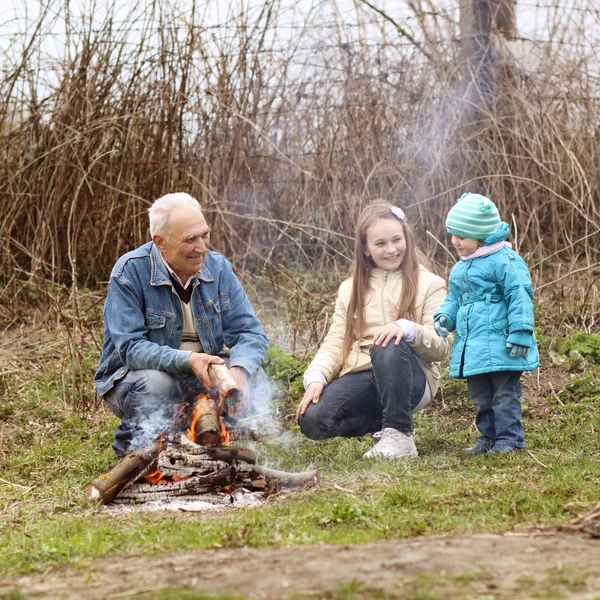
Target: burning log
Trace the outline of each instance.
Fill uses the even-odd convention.
[[[157,458],[159,452],[160,442],[156,441],[151,445],[133,452],[125,456],[111,471],[96,478],[87,486],[86,490],[91,499],[100,499],[103,503],[107,503],[111,501],[129,484],[151,470],[152,465]]]
[[[221,441],[221,427],[218,412],[218,407],[216,402],[208,394],[199,394],[196,398],[193,408],[192,417],[192,421],[188,437],[197,443],[203,446],[217,446]]]
[[[211,364],[208,368],[208,373],[212,387],[219,391],[220,401],[221,405],[225,404],[229,406],[235,406],[241,399],[241,391],[229,371],[225,364]]]

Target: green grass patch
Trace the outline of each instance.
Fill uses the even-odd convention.
[[[551,397],[528,403],[524,421],[529,452],[500,456],[463,457],[462,450],[475,441],[474,413],[463,382],[445,379],[441,395],[415,419],[418,459],[402,463],[383,459],[365,460],[362,454],[373,445],[370,437],[312,442],[303,437],[294,423],[288,419],[283,437],[275,442],[253,444],[260,464],[291,471],[317,467],[322,473],[322,486],[278,497],[264,507],[234,510],[218,514],[106,513],[84,499],[84,484],[116,464],[110,445],[117,420],[102,410],[85,413],[70,412],[61,398],[62,365],[50,366],[24,381],[4,375],[0,383],[0,423],[3,433],[0,491],[0,573],[18,573],[66,565],[90,565],[94,559],[114,555],[157,555],[173,551],[212,548],[277,545],[304,545],[317,543],[350,544],[437,534],[502,532],[534,525],[562,523],[597,502],[600,479],[600,397],[595,391],[598,384],[593,373],[578,387],[565,388],[569,396]],[[277,403],[289,413],[302,391],[298,387],[306,363],[271,347],[266,367],[281,385]],[[404,598],[448,597],[441,588],[418,581],[404,591]],[[330,591],[330,598],[381,597],[353,589],[350,582],[347,588]],[[469,584],[469,574],[445,581],[452,589]],[[578,580],[563,573],[560,589],[575,585]]]

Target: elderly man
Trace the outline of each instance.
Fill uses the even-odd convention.
[[[227,360],[231,374],[248,398],[249,380],[259,372],[268,344],[263,328],[229,263],[222,255],[208,250],[210,242],[210,229],[196,200],[186,193],[174,193],[158,198],[149,209],[151,241],[121,257],[112,269],[104,311],[104,341],[100,364],[94,379],[97,394],[105,399],[108,408],[123,421],[115,432],[113,447],[118,456],[152,442],[170,422],[176,405],[190,399],[209,384],[208,365],[224,362],[218,355],[226,345],[231,352]]]

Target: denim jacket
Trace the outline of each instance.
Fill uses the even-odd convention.
[[[191,351],[179,350],[183,329],[183,316],[180,301],[173,288],[168,271],[153,242],[149,242],[124,255],[116,263],[111,273],[104,309],[104,341],[99,367],[94,378],[96,393],[102,397],[130,370],[151,369],[165,371],[175,376],[184,377],[193,374],[188,364]],[[240,366],[253,375],[261,366],[268,344],[263,328],[229,263],[220,253],[209,252],[198,276],[192,282],[193,288],[191,302],[199,336],[204,352],[214,355],[222,351],[225,345],[230,349],[230,366]]]

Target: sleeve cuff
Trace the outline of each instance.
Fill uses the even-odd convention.
[[[525,347],[531,347],[531,341],[532,335],[527,331],[515,331],[507,336],[507,343],[510,343]]]
[[[400,327],[401,327],[404,333],[403,339],[410,344],[414,343],[416,339],[416,325],[412,321],[403,318],[394,322]]]
[[[303,383],[305,391],[310,384],[315,382],[323,384],[325,387],[327,384],[327,380],[324,374],[319,371],[309,371],[304,376]]]
[[[456,325],[454,319],[446,314],[442,313],[436,313],[434,316],[434,322],[438,321],[441,316],[445,317],[446,321],[446,328],[447,328],[449,332],[455,331]]]

